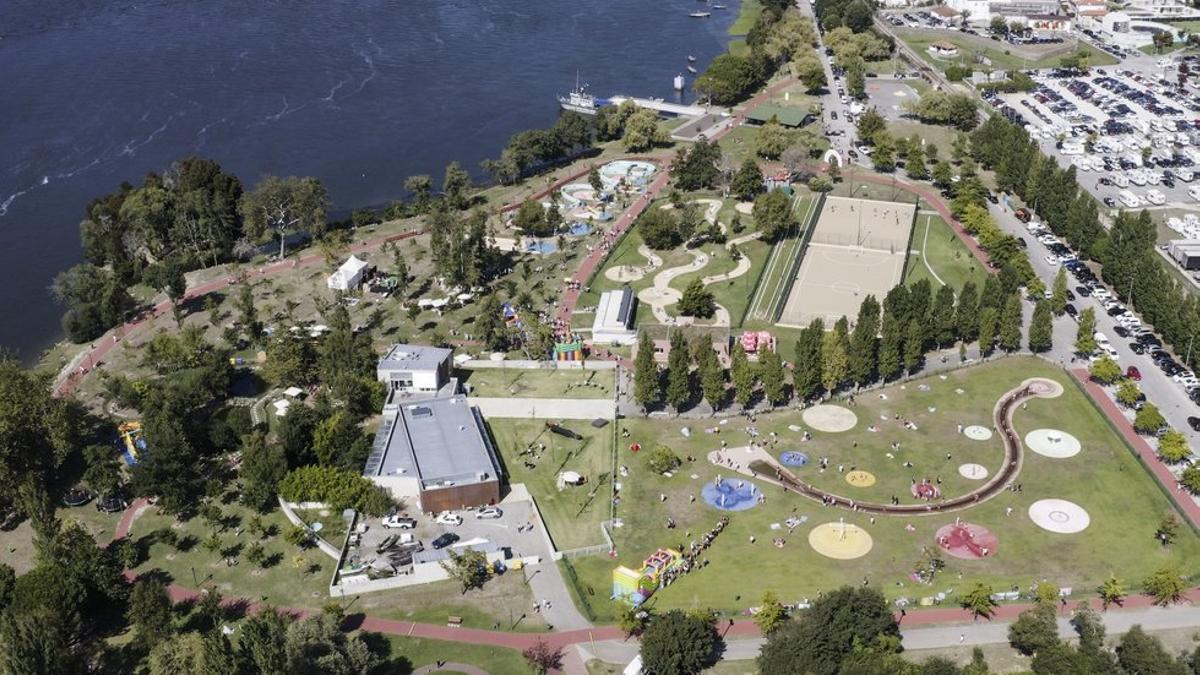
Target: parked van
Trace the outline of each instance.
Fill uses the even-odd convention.
[[[1112,183],[1117,186],[1121,188],[1127,188],[1129,185],[1129,181],[1127,177],[1124,173],[1118,173],[1116,174],[1112,174],[1111,179]]]
[[[1165,203],[1165,196],[1160,190],[1152,189],[1147,192],[1146,199],[1151,205],[1161,205]]]
[[[1143,202],[1137,195],[1128,190],[1122,190],[1119,195],[1120,202],[1127,208],[1136,208],[1142,206]]]

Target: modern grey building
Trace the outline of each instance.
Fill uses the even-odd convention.
[[[390,392],[401,392],[405,394],[422,394],[431,396],[453,393],[453,388],[449,391],[443,391],[451,382],[452,350],[430,346],[397,344],[391,347],[386,355],[380,359],[377,368],[377,379],[387,384]]]

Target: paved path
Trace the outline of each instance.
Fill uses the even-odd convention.
[[[437,672],[445,671],[465,673],[467,675],[488,675],[488,671],[483,670],[477,667],[470,665],[452,662],[442,662],[441,666],[433,665],[424,666],[413,670],[411,675],[426,675]]]

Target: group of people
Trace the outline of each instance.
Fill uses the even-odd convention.
[[[724,529],[730,520],[727,516],[722,516],[713,528],[703,534],[698,541],[694,540],[685,548],[681,543],[678,548],[682,553],[682,558],[679,565],[668,568],[663,574],[661,581],[662,586],[668,586],[674,579],[695,569],[699,569],[709,564],[708,558],[701,556]]]

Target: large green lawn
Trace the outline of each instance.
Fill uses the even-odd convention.
[[[417,669],[427,666],[433,666],[439,661],[477,666],[492,675],[525,675],[531,671],[520,652],[512,649],[460,642],[452,642],[422,638],[398,636],[386,636],[391,648],[390,663],[379,672],[389,675],[407,675]],[[442,673],[454,673],[449,669],[437,669]]]
[[[575,441],[548,431],[543,420],[492,419],[488,423],[501,454],[509,483],[524,483],[535,500],[557,549],[566,550],[605,543],[599,524],[609,518],[612,477],[612,426],[596,429],[586,422],[577,420],[562,422],[564,426],[583,436],[583,440]],[[588,480],[585,485],[558,487],[557,478],[562,471],[575,471]],[[531,444],[535,452],[526,453]]]
[[[957,293],[968,280],[974,282],[977,288],[981,288],[988,274],[982,264],[976,259],[957,235],[939,215],[918,214],[905,278],[907,284],[912,284],[921,279],[928,279],[935,290],[942,285],[950,285]]]
[[[1042,578],[1074,590],[1073,599],[1090,595],[1101,580],[1113,573],[1135,590],[1152,570],[1169,562],[1191,577],[1199,571],[1200,541],[1185,527],[1175,545],[1165,550],[1153,537],[1160,519],[1171,507],[1161,489],[1066,373],[1036,358],[1009,358],[885,389],[860,396],[855,410],[859,421],[855,430],[840,434],[813,433],[813,440],[803,443],[789,425],[805,426],[798,412],[758,415],[757,431],[779,433],[777,451],[794,448],[807,452],[813,462],[798,471],[802,478],[845,495],[886,501],[894,494],[909,504],[911,479],[942,478],[945,495],[967,490],[967,481],[956,474],[959,463],[978,462],[994,471],[1001,459],[1000,441],[975,442],[958,435],[956,424],[989,424],[995,400],[1029,376],[1042,375],[1065,385],[1061,398],[1032,400],[1014,415],[1015,427],[1022,434],[1039,427],[1061,428],[1079,438],[1085,451],[1073,458],[1053,460],[1028,452],[1019,479],[1022,492],[1006,492],[961,514],[964,519],[990,528],[999,538],[998,551],[983,561],[963,561],[947,556],[947,567],[930,586],[916,585],[908,576],[938,528],[955,520],[953,516],[879,517],[874,525],[865,518],[768,487],[766,503],[730,516],[731,523],[706,553],[711,564],[684,577],[654,597],[657,608],[707,607],[737,613],[756,604],[764,591],[774,590],[784,602],[793,602],[845,584],[861,584],[864,578],[891,598],[917,599],[954,591],[979,580],[1003,591]],[[706,453],[718,447],[718,437],[703,431],[717,423],[631,419],[622,421],[644,448],[664,443],[681,456],[696,456],[669,479],[649,472],[644,453],[619,452],[617,463],[628,466],[617,514],[625,526],[615,530],[619,558],[589,557],[571,561],[599,619],[612,619],[616,606],[606,598],[615,564],[635,566],[658,547],[677,546],[711,527],[723,513],[698,499],[702,485],[723,471],[703,461]],[[864,558],[836,562],[816,554],[806,542],[812,526],[842,518],[868,530],[875,546]],[[1043,498],[1063,498],[1081,505],[1090,513],[1091,527],[1076,535],[1056,535],[1036,527],[1025,514],[1030,503]],[[880,481],[872,488],[852,488],[836,470],[838,464],[871,471]],[[747,442],[744,419],[723,426],[719,437],[735,447]],[[770,528],[792,516],[809,518],[794,533]],[[896,413],[917,423],[918,431],[905,430],[893,419]],[[831,469],[822,474],[814,464],[819,456],[829,456]],[[787,540],[783,549],[770,545],[775,536]],[[668,515],[677,522],[674,530],[664,527]],[[690,438],[678,432],[683,425],[691,426]],[[876,434],[866,430],[873,422],[881,428]],[[902,444],[898,453],[889,448],[894,440]]]
[[[799,253],[802,232],[814,222],[816,216],[815,207],[817,200],[816,195],[804,195],[797,198],[793,205],[793,213],[799,226],[794,228],[771,247],[770,256],[765,262],[761,278],[746,313],[746,320],[770,323],[774,319],[775,309],[786,300],[783,295],[786,284],[786,273],[792,270],[791,263]]]
[[[728,34],[736,36],[743,36],[747,35],[756,23],[763,10],[760,0],[741,0],[737,18],[728,30]]]
[[[472,370],[460,369],[455,372],[461,382],[469,386],[471,395],[481,397],[552,398],[588,399],[613,397],[614,373],[610,370],[490,368]]]
[[[1057,52],[1052,55],[1033,58],[1021,58],[1023,52],[1004,42],[989,42],[987,47],[952,31],[920,31],[896,30],[897,35],[934,68],[944,70],[953,64],[972,65],[972,54],[977,54],[989,60],[991,65],[974,64],[975,68],[982,70],[1020,70],[1056,67],[1063,57],[1077,50]],[[950,42],[959,48],[959,56],[953,59],[940,59],[931,57],[926,50],[932,42]],[[1090,53],[1090,65],[1094,67],[1113,65],[1118,62],[1114,57],[1080,41],[1077,48]]]

